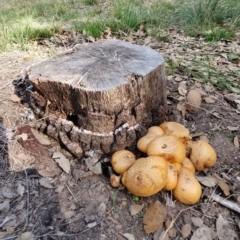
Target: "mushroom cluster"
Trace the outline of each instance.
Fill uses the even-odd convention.
[[[133,194],[137,196],[146,197],[153,195],[162,190],[172,191],[175,198],[180,202],[184,204],[194,204],[199,201],[202,193],[201,185],[195,177],[195,171],[200,171],[213,166],[216,162],[217,157],[215,152],[211,145],[204,141],[192,141],[190,135],[189,130],[179,123],[173,122],[165,122],[158,126],[150,127],[146,135],[139,139],[137,145],[138,149],[148,156],[137,159],[133,153],[127,150],[120,150],[114,153],[111,159],[111,163],[114,170],[120,176],[114,175],[111,176],[110,180],[112,187],[118,187],[121,183]]]

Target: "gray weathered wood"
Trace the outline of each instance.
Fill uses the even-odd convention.
[[[125,148],[133,148],[138,137],[145,133],[147,127],[158,124],[164,120],[166,107],[166,79],[164,69],[164,59],[159,53],[147,47],[132,44],[117,40],[107,40],[102,42],[86,45],[78,45],[72,49],[57,55],[48,60],[32,66],[27,71],[26,76],[34,87],[31,96],[31,106],[35,109],[35,113],[40,117],[47,117],[47,132],[51,135],[60,139],[64,137],[64,141],[70,143],[66,140],[66,136],[70,141],[78,144],[78,157],[82,156],[80,148],[84,151],[92,149],[100,149],[105,153],[109,153],[118,149]]]

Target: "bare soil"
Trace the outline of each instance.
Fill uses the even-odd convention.
[[[152,197],[135,199],[125,188],[114,189],[110,186],[108,172],[104,170],[102,175],[96,175],[89,170],[84,161],[75,158],[51,138],[51,146],[40,146],[47,152],[46,156],[31,153],[22,146],[16,138],[19,128],[29,123],[28,117],[30,111],[27,105],[22,105],[13,98],[14,90],[12,82],[26,66],[49,57],[50,46],[46,44],[34,43],[27,52],[14,50],[0,55],[0,115],[1,119],[0,140],[1,145],[0,152],[0,239],[103,239],[134,239],[138,240],[148,239],[159,240],[161,233],[169,227],[165,226],[154,233],[146,234],[143,227],[143,215],[150,204],[158,200],[167,207],[167,218],[165,222],[173,222],[173,227],[167,230],[167,236],[171,239],[183,239],[182,225],[191,224],[191,233],[184,239],[240,239],[240,213],[220,204],[210,197],[214,194],[218,194],[240,207],[240,154],[236,139],[240,139],[240,111],[237,106],[226,100],[225,96],[231,96],[226,92],[207,84],[198,81],[177,67],[174,73],[168,77],[168,120],[183,123],[196,137],[205,136],[214,148],[218,156],[216,165],[209,170],[196,174],[200,176],[210,176],[217,174],[227,186],[222,187],[220,183],[212,188],[202,185],[203,193],[200,201],[192,206],[186,206],[175,201],[170,192],[162,191]],[[179,92],[179,83],[186,80],[187,90],[194,88],[200,88],[205,91],[207,96],[214,96],[215,101],[211,103],[202,102],[201,107],[198,112],[180,112],[177,108],[182,96]],[[148,41],[148,45],[161,52],[166,60],[173,56],[178,59],[183,55],[184,49],[180,49],[184,37],[178,35],[169,42]],[[60,151],[69,159],[71,166],[71,172],[67,175],[50,157],[55,151]],[[185,40],[190,55],[206,47],[205,43],[197,39],[191,39],[189,43]],[[214,234],[210,237],[197,238],[193,236],[196,230],[204,226],[212,229]],[[226,232],[224,237],[217,226],[217,221],[221,216],[225,221]],[[144,205],[140,213],[132,216],[129,209],[133,204]],[[55,171],[54,177],[44,177],[38,173],[38,169],[43,170]],[[57,53],[66,49],[61,46],[54,46]],[[231,194],[225,197],[224,191],[228,187]],[[204,54],[211,53],[212,48],[204,50]],[[147,44],[145,39],[137,41],[138,43]],[[180,81],[176,81],[176,76],[184,78]],[[219,56],[223,53],[219,51],[215,54]],[[231,41],[225,47],[231,47]],[[131,234],[124,236],[125,232]]]

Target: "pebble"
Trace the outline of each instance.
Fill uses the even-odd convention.
[[[124,207],[127,206],[127,201],[122,201],[121,205]]]
[[[116,230],[121,230],[122,229],[122,225],[116,225]]]

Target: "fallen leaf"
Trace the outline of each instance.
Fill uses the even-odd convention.
[[[199,176],[195,176],[198,181],[203,185],[209,187],[213,187],[217,185],[217,180],[213,177],[209,176],[203,177]]]
[[[217,181],[217,182],[219,186],[222,190],[224,192],[225,196],[229,196],[230,194],[230,189],[228,185],[215,173],[213,173],[213,175]]]
[[[15,94],[11,94],[10,99],[12,102],[16,103],[20,103],[21,101],[21,99]]]
[[[130,212],[132,216],[136,215],[140,212],[141,212],[144,206],[144,204],[140,205],[141,204],[134,204],[130,206]]]
[[[10,188],[6,186],[4,186],[1,190],[1,195],[5,198],[11,199],[12,198],[17,196],[18,195],[17,192]]]
[[[60,193],[61,193],[65,186],[63,185],[59,185],[55,190],[55,192]]]
[[[235,127],[230,126],[226,127],[229,129],[227,130],[234,131],[238,131],[239,127],[240,126]]]
[[[25,189],[25,187],[23,185],[19,184],[17,188],[17,191],[20,196],[23,196]]]
[[[237,235],[233,229],[231,227],[227,220],[226,220],[221,216],[223,215],[219,215],[219,216],[216,223],[217,235],[219,239],[220,240],[233,240],[237,239]]]
[[[31,232],[23,232],[25,233],[21,233],[16,240],[31,240],[35,239],[35,237],[33,233]]]
[[[163,224],[163,223],[166,219],[167,213],[166,207],[158,201],[155,202],[150,204],[145,213],[143,219],[144,229],[146,233],[152,233],[156,231],[161,228],[162,228]]]
[[[107,207],[105,203],[103,202],[98,206],[97,210],[97,214],[100,218],[101,217],[105,214]]]
[[[39,143],[45,146],[47,146],[51,145],[51,143],[47,136],[43,134],[44,133],[38,131],[35,129],[31,128],[31,130],[36,139],[40,142]]]
[[[64,214],[65,219],[69,219],[73,217],[76,213],[73,211],[65,211]]]
[[[191,224],[184,224],[181,229],[181,233],[183,238],[187,238],[191,233]]]
[[[11,201],[9,199],[5,199],[3,203],[0,204],[0,211],[4,211],[2,210],[8,211],[10,207],[9,202]]]
[[[208,94],[201,88],[195,88],[195,90],[199,92],[201,95],[202,96],[207,96]]]
[[[38,170],[38,173],[43,177],[47,177],[45,178],[52,177],[53,177],[57,174],[55,172],[43,169],[44,170]]]
[[[68,159],[60,152],[54,152],[53,156],[52,157],[59,165],[66,173],[69,173],[70,171],[70,164]]]
[[[92,228],[96,226],[97,224],[97,222],[93,222],[88,224],[87,225],[88,228]]]
[[[216,102],[216,98],[213,96],[208,96],[210,97],[206,97],[204,98],[205,102],[211,104],[211,103],[215,103]]]
[[[109,39],[111,36],[111,30],[108,26],[101,35],[101,38],[104,39]]]
[[[192,238],[191,236],[191,240],[212,240],[214,237],[214,233],[212,229],[208,227],[201,227],[199,228],[194,232]]]
[[[239,141],[238,136],[235,136],[234,139],[234,146],[239,149]]]
[[[175,238],[176,236],[176,230],[173,226],[173,224],[171,227],[172,221],[169,219],[168,218],[165,222],[165,228],[168,229],[167,235],[172,238]]]
[[[183,78],[179,76],[177,76],[177,78],[176,76],[174,80],[178,82],[183,80]]]
[[[135,240],[135,239],[133,235],[129,233],[126,233],[122,234],[126,239],[131,240]]]
[[[15,228],[13,227],[7,227],[6,231],[0,232],[0,239],[3,239],[8,236],[12,233],[14,232]]]
[[[86,164],[90,171],[96,174],[102,174],[102,170],[101,163],[99,161],[99,157],[100,157],[97,152],[96,155],[94,152],[93,155],[88,157],[88,158],[85,159]]]
[[[180,95],[185,96],[187,93],[186,81],[181,81],[183,82],[180,82],[178,87],[178,91]]]
[[[49,189],[53,188],[52,184],[50,182],[47,178],[41,178],[39,181],[40,185],[46,188],[50,188]]]
[[[214,112],[213,111],[212,115],[220,119],[221,119],[221,116],[218,114],[220,113]]]
[[[23,200],[16,206],[16,209],[20,211],[21,210],[24,208],[26,202],[27,201]]]
[[[197,227],[202,227],[203,225],[203,220],[197,217],[192,217],[191,219],[194,226]]]

